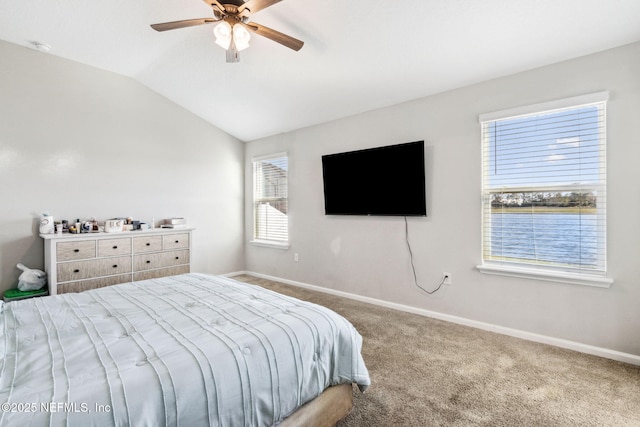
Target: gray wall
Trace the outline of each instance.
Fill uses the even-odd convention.
[[[640,325],[640,284],[638,263],[640,259],[639,190],[640,128],[640,43],[525,72],[333,122],[247,143],[245,163],[245,238],[251,238],[251,157],[287,150],[290,155],[290,250],[281,250],[246,244],[246,269],[254,272],[501,326],[632,354],[640,355],[638,332]],[[481,173],[479,114],[593,92],[610,90],[608,116],[608,270],[615,283],[608,289],[480,274],[475,268],[481,261],[480,197]],[[403,218],[324,216],[321,156],[330,153],[425,139],[426,146],[428,218],[409,218],[410,235],[419,281],[428,289],[438,284],[443,270],[452,273],[453,284],[430,297],[414,287],[405,239]],[[294,253],[299,253],[299,262],[294,262]]]
[[[242,143],[131,79],[8,43],[0,42],[0,207],[0,291],[16,286],[20,271],[15,266],[19,261],[32,268],[43,268],[43,241],[38,235],[37,216],[46,210],[57,219],[86,219],[92,215],[101,220],[118,216],[130,216],[145,221],[183,215],[195,229],[193,236],[192,272],[224,273],[243,269],[243,172],[244,147]]]

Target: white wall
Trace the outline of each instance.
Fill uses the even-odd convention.
[[[290,155],[290,250],[282,250],[246,245],[246,269],[250,271],[364,296],[636,355],[640,355],[640,308],[640,268],[639,182],[640,136],[640,43],[502,78],[333,122],[247,143],[245,162],[245,238],[251,238],[251,157],[287,150]],[[610,90],[608,113],[608,272],[615,282],[609,289],[485,275],[474,269],[480,262],[480,178],[481,174],[479,114],[593,92]],[[453,284],[430,296],[414,287],[405,240],[403,218],[324,216],[321,159],[324,154],[425,139],[426,147],[428,218],[409,218],[410,236],[419,280],[424,287],[434,287],[444,271],[452,273]],[[300,262],[293,262],[296,251]]]
[[[243,269],[243,174],[244,144],[131,79],[8,43],[0,43],[0,206],[0,291],[16,286],[20,271],[15,266],[19,261],[33,268],[44,268],[42,239],[38,237],[37,216],[47,210],[57,219],[86,219],[93,215],[100,220],[120,216],[129,216],[145,221],[183,215],[195,229],[193,236],[192,272],[224,273]]]

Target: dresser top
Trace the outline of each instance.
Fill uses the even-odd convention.
[[[153,235],[160,235],[184,233],[194,230],[194,228],[189,227],[185,228],[158,228],[147,230],[126,231],[118,232],[98,232],[80,233],[76,234],[72,233],[55,234],[57,233],[45,234],[40,234],[40,237],[46,240],[67,240],[71,241],[80,240],[87,240],[113,238],[120,238]]]

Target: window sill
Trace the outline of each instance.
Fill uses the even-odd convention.
[[[478,265],[477,268],[481,273],[530,279],[549,281],[572,284],[606,288],[610,288],[613,283],[613,279],[595,275],[573,273],[545,270],[539,270],[527,268],[522,268],[493,265]]]
[[[250,240],[249,243],[256,246],[267,247],[284,250],[289,249],[289,245],[290,246],[288,242],[281,242],[265,240]]]

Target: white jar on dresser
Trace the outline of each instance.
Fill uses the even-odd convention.
[[[190,272],[190,257],[192,228],[186,229],[160,229],[114,233],[58,234],[41,234],[45,245],[45,270],[48,276],[49,295],[71,292],[79,292],[91,289],[123,283],[186,273]]]

